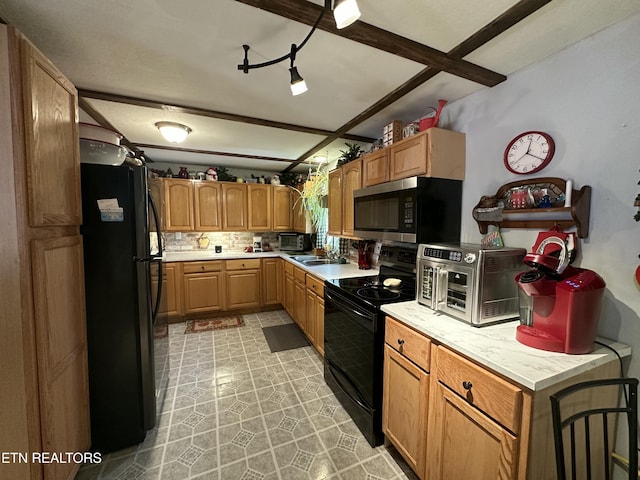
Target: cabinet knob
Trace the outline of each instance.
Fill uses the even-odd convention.
[[[466,390],[470,390],[472,387],[472,382],[467,381],[463,381],[462,384],[463,388]]]
[[[205,267],[203,266],[201,266],[201,270],[204,271],[205,269]]]
[[[397,341],[399,346],[404,346],[402,345],[406,342],[404,340],[399,338]]]

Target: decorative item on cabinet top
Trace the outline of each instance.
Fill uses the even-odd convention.
[[[481,234],[487,234],[489,224],[505,228],[551,228],[556,226],[566,229],[576,226],[578,237],[583,238],[588,236],[589,230],[591,187],[586,185],[578,190],[573,189],[572,181],[553,177],[541,177],[507,183],[499,188],[496,194],[491,196],[483,196],[473,210],[472,214],[478,225]]]

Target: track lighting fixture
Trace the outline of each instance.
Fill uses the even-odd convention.
[[[339,29],[345,28],[355,22],[361,15],[356,0],[335,0],[333,12],[336,23],[336,27]]]
[[[290,83],[292,95],[298,95],[307,91],[307,86],[294,64],[296,53],[302,49],[315,31],[326,11],[331,10],[332,0],[325,0],[324,7],[309,33],[299,45],[293,44],[289,53],[270,61],[257,64],[249,64],[248,57],[249,45],[243,45],[244,53],[244,59],[242,64],[237,65],[238,70],[242,71],[247,75],[251,69],[262,68],[276,64],[288,59],[292,60],[289,69],[291,77]],[[336,26],[339,30],[353,24],[360,17],[360,13],[356,0],[335,0],[333,11],[336,22]]]
[[[192,129],[185,125],[174,122],[163,121],[159,122],[156,122],[155,125],[159,130],[163,137],[168,141],[172,143],[179,143],[183,142],[190,133],[191,133]]]

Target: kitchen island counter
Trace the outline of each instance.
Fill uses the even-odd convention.
[[[436,312],[414,301],[387,304],[381,308],[384,312],[403,323],[426,335],[437,342],[458,352],[532,391],[541,390],[615,359],[615,354],[607,348],[596,344],[595,350],[588,354],[574,355],[538,350],[520,343],[514,338],[518,321],[480,327],[475,327],[442,313]],[[606,339],[596,339],[616,350],[622,358],[632,354],[629,346]]]

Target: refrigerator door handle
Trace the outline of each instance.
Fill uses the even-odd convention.
[[[153,306],[152,317],[152,324],[155,325],[156,320],[159,310],[161,301],[162,289],[163,265],[161,260],[158,259],[153,261],[158,263],[158,275],[156,291],[156,296],[155,305]]]
[[[158,253],[153,257],[163,257],[163,249],[161,232],[160,228],[159,215],[154,201],[150,192],[150,191],[147,192],[149,204],[151,208],[155,223],[158,247]]]
[[[158,253],[151,256],[151,261],[152,261],[158,264],[158,274],[156,296],[156,300],[152,312],[152,324],[156,324],[155,323],[160,306],[162,290],[162,275],[163,277],[162,265],[163,249],[158,210],[152,197],[151,192],[147,190],[148,203],[151,208],[155,223],[158,248]]]

